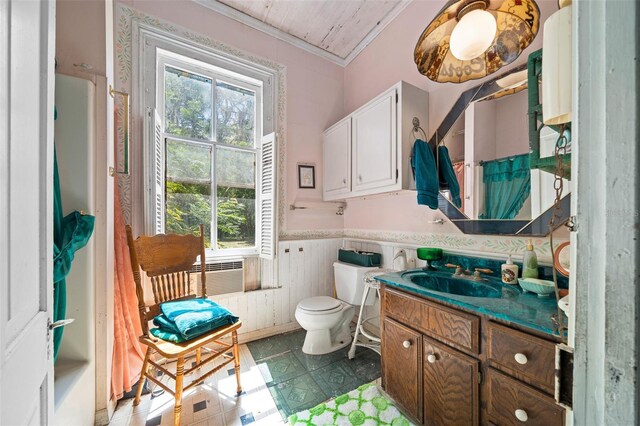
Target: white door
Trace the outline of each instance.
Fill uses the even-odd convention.
[[[351,117],[347,117],[324,132],[323,137],[323,188],[324,200],[331,200],[340,198],[340,195],[350,192],[351,186]]]
[[[52,226],[54,50],[55,46],[55,1],[1,0],[0,5],[0,277],[0,425],[47,424],[52,415],[53,387],[53,365],[48,327],[52,305]]]
[[[352,115],[353,123],[352,138],[353,150],[352,187],[354,192],[396,185],[397,179],[397,144],[396,89],[394,88],[375,99]]]

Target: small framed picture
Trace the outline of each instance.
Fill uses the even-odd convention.
[[[311,188],[311,189],[315,188],[315,166],[311,165],[298,165],[298,176],[299,188]]]

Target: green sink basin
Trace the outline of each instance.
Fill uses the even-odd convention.
[[[517,290],[487,281],[473,281],[469,279],[457,278],[439,273],[417,271],[413,271],[402,274],[402,277],[425,289],[437,292],[470,297],[483,298],[502,298],[509,294],[514,296],[518,294]]]

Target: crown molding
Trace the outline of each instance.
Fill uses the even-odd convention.
[[[413,0],[402,0],[382,19],[378,23],[352,51],[344,60],[345,62],[344,66],[348,65],[385,29],[387,25],[393,21]]]
[[[259,20],[253,17],[216,0],[193,0],[198,4],[222,15],[235,20],[241,23],[301,49],[345,68],[352,61],[381,33],[384,28],[404,10],[412,0],[402,0],[380,21],[350,53],[345,59],[336,55]]]

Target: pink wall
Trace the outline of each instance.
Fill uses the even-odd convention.
[[[528,133],[528,119],[527,112],[528,108],[527,91],[523,91],[516,94],[495,100],[495,117],[496,127],[495,150],[496,158],[521,154],[529,152]]]
[[[105,1],[56,0],[56,55],[57,67],[56,72],[85,78],[91,74],[106,76],[105,25]],[[78,66],[83,63],[91,65],[92,69],[84,69]]]
[[[344,85],[344,100],[345,112],[349,113],[399,80],[404,80],[429,92],[429,120],[427,132],[430,136],[462,92],[480,83],[482,79],[461,84],[436,83],[419,74],[413,61],[413,51],[420,34],[442,6],[442,2],[416,0],[411,3],[397,18],[388,25],[378,37],[345,68]],[[443,215],[438,211],[432,211],[426,207],[417,205],[414,193],[410,196],[383,196],[373,199],[350,200],[343,220],[346,229],[367,229],[446,233],[459,231],[452,224],[436,225],[427,222]],[[525,63],[529,54],[542,47],[542,24],[539,33],[535,40],[509,68]],[[542,16],[541,23],[557,9],[557,2],[553,0],[537,0]]]
[[[344,116],[343,107],[344,68],[212,11],[191,1],[172,1],[126,0],[118,3],[131,7],[161,20],[172,23],[233,47],[286,66],[287,105],[286,116],[286,191],[285,198],[286,230],[327,229],[342,229],[344,220],[330,211],[289,211],[288,205],[299,199],[322,202],[322,131]],[[316,165],[316,189],[297,189],[297,163],[311,163]]]
[[[469,135],[471,139],[468,144],[472,145],[473,155],[469,160],[476,162],[496,159],[495,144],[497,130],[495,125],[496,119],[496,105],[492,102],[478,102],[471,105],[469,108],[473,108],[473,131]]]

